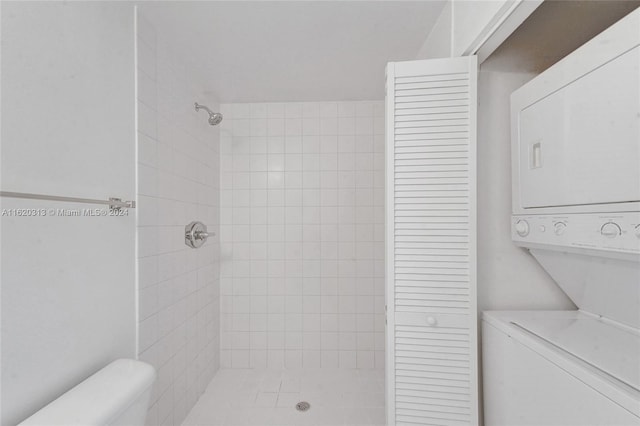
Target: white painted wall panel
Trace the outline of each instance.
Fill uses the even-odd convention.
[[[133,157],[134,153],[134,57],[133,8],[124,4],[94,3],[64,4],[60,2],[3,2],[2,9],[2,123],[2,144],[1,173],[3,191],[41,193],[89,198],[132,197],[134,181]]]
[[[422,59],[443,58],[451,56],[452,24],[452,2],[446,2],[432,29],[424,42],[415,59]]]
[[[494,68],[495,64],[507,59],[492,57],[481,66],[479,74],[478,149],[478,303],[479,311],[503,309],[575,309],[574,305],[528,252],[514,244],[511,239],[511,177],[510,148],[511,144],[509,116],[511,92],[535,76],[525,72],[503,72]]]
[[[129,200],[135,199],[135,133],[134,16],[132,6],[122,3],[2,2],[2,131],[1,138],[2,190],[104,199],[114,195]],[[2,307],[2,424],[16,424],[114,359],[135,356],[135,210],[123,217],[53,216],[49,209],[73,210],[98,206],[1,198],[1,209],[24,208],[45,208],[47,217],[2,217],[1,249]]]

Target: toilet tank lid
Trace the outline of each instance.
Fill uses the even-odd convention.
[[[130,359],[119,359],[106,366],[22,422],[21,426],[63,425],[67,426],[76,425],[105,425],[125,411],[141,395],[150,388],[156,377],[155,369],[146,363]]]

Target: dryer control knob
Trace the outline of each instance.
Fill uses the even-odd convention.
[[[563,234],[564,234],[565,231],[567,226],[566,223],[562,222],[556,222],[554,225],[554,233],[559,236]]]
[[[522,237],[527,236],[529,233],[529,225],[527,221],[525,220],[518,220],[515,225],[515,229],[517,234]]]
[[[612,222],[609,222],[604,224],[601,228],[601,234],[606,237],[609,238],[614,238],[621,234],[621,228],[616,223]]]

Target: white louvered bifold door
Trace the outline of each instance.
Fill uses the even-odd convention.
[[[477,60],[475,56],[457,58],[389,63],[387,67],[386,116],[386,205],[387,401],[388,425],[478,425],[478,389],[476,282],[476,154]]]

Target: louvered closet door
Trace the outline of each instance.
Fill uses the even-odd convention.
[[[476,192],[476,102],[477,58],[472,57],[390,63],[387,68],[386,128],[387,204],[386,228],[387,260],[387,417],[389,425],[478,425],[476,274]]]

